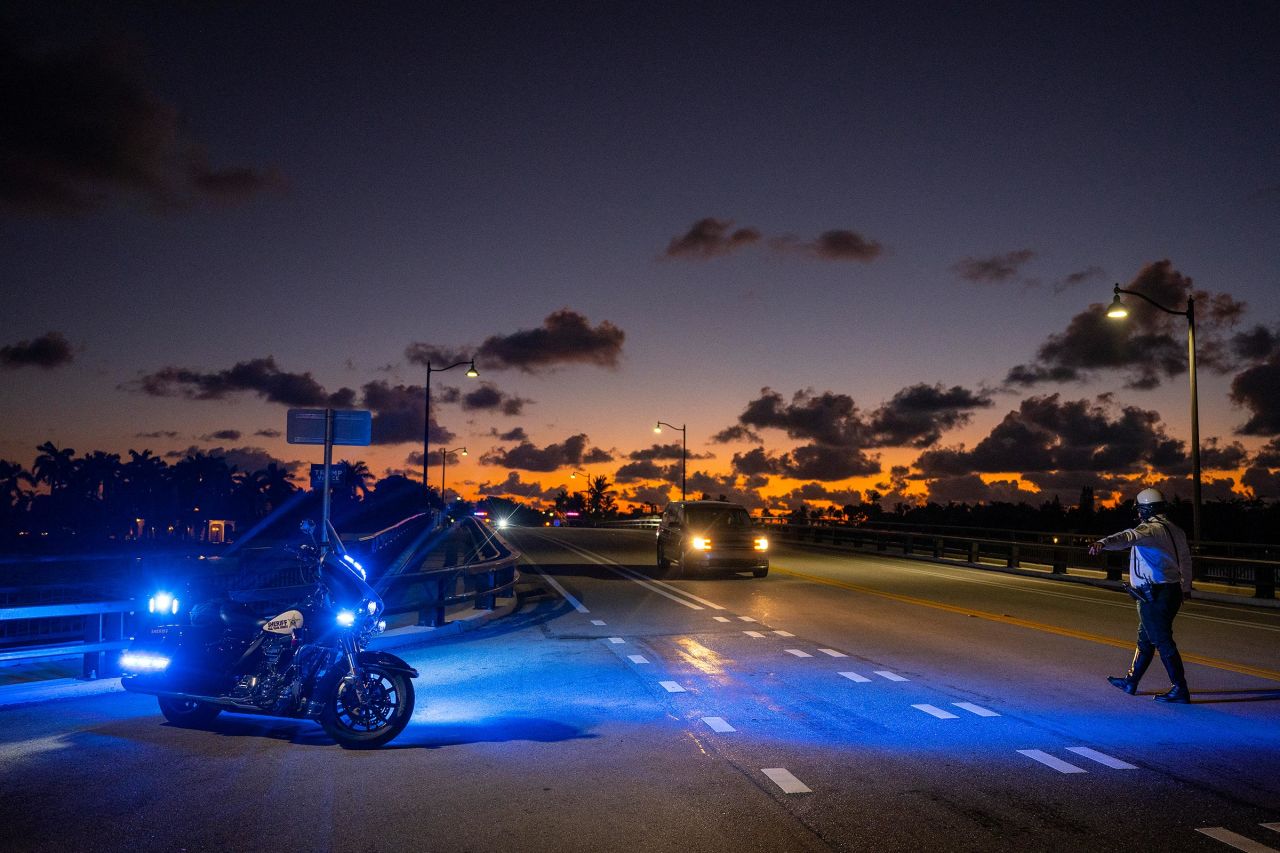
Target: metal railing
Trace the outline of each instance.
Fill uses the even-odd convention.
[[[0,623],[27,623],[29,634],[40,635],[38,624],[48,625],[51,620],[77,619],[82,623],[81,639],[69,643],[65,631],[60,632],[62,641],[55,644],[36,643],[0,649],[0,663],[31,659],[82,656],[82,678],[106,677],[120,674],[116,652],[122,651],[130,642],[126,633],[127,617],[135,613],[136,605],[132,600],[107,601],[76,601],[60,603],[0,607]]]
[[[649,517],[624,519],[618,519],[600,522],[597,526],[607,528],[636,529],[655,529],[659,527],[660,517],[656,516]]]
[[[1128,563],[1127,553],[1112,550],[1090,557],[1087,547],[1097,536],[1072,534],[1048,534],[1050,541],[1028,541],[905,530],[882,530],[863,527],[798,525],[774,522],[771,526],[781,541],[803,544],[813,544],[976,565],[1001,565],[1008,568],[1039,566],[1053,574],[1105,573],[1105,580],[1118,582]],[[1253,598],[1274,599],[1279,561],[1241,558],[1201,552],[1193,555],[1193,576],[1196,581],[1237,586],[1253,585]]]

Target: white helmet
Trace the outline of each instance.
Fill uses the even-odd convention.
[[[1154,504],[1165,503],[1164,495],[1159,490],[1152,488],[1147,488],[1138,493],[1136,497],[1136,503],[1140,506],[1148,506]]]

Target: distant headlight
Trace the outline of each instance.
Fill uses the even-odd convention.
[[[705,537],[694,537],[692,541],[692,547],[696,550],[702,551],[709,550],[712,544],[710,539]]]
[[[506,529],[509,523],[506,518],[498,519],[497,525],[499,529]]]
[[[768,541],[766,537],[756,537],[754,540],[754,550],[759,551],[766,551],[768,548]]]
[[[158,672],[167,668],[170,663],[170,659],[160,655],[141,652],[125,652],[120,659],[120,667],[127,672]]]
[[[336,616],[337,625],[344,627],[349,627],[353,625],[355,620],[355,613],[350,610],[340,610]]]
[[[177,615],[179,607],[179,599],[166,592],[158,592],[149,599],[148,612],[155,614],[166,614]]]

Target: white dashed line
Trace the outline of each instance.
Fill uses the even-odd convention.
[[[702,721],[714,731],[722,733],[735,732],[735,728],[720,717],[703,717]]]
[[[715,616],[712,618],[716,621],[724,623],[732,621],[727,617],[719,616]]]
[[[1084,773],[1088,772],[1082,768],[1061,760],[1040,750],[1018,750],[1017,752],[1062,773]]]
[[[912,707],[939,719],[958,719],[958,716],[935,706],[928,704],[913,704]]]
[[[796,636],[791,633],[784,630],[774,630],[773,633],[778,636],[786,638],[790,638]]]
[[[642,655],[637,655],[629,655],[628,657],[631,662],[637,664],[647,664],[650,662]]]
[[[890,681],[901,682],[910,680],[891,671],[874,671],[875,674],[880,676]]]
[[[626,641],[621,637],[609,637],[608,639],[610,643],[615,644],[622,644]]]
[[[591,624],[597,626],[605,626],[606,622],[603,620],[593,619],[595,620],[591,620]]]
[[[673,693],[686,692],[686,690],[678,683],[674,681],[660,681],[659,683],[666,691]]]
[[[812,657],[812,655],[802,650],[798,649],[786,649],[785,652],[789,654],[793,655],[799,658],[808,658]]]
[[[847,657],[847,655],[834,649],[822,648],[818,650],[818,651],[829,656],[838,658],[843,657]]]
[[[855,672],[841,672],[838,674],[854,682],[861,683],[866,683],[872,680]]]
[[[755,638],[762,638],[766,635],[758,631],[749,630],[742,632],[746,635]]]
[[[1276,853],[1275,848],[1273,848],[1221,827],[1196,828],[1196,831],[1246,853]]]
[[[737,617],[740,621],[749,622],[756,622],[757,620],[752,617],[746,616],[739,616]]]
[[[962,709],[981,717],[998,717],[1002,715],[991,710],[975,704],[967,702],[958,702],[951,705]]]
[[[1131,769],[1137,769],[1136,766],[1110,756],[1087,747],[1067,747],[1067,751],[1069,751],[1111,768],[1124,770]]]
[[[543,572],[540,568],[534,566],[534,571],[554,588],[567,601],[580,613],[586,614],[590,612],[579,600],[570,593],[557,581],[552,577]]]
[[[791,772],[784,768],[765,768],[761,771],[787,794],[810,793],[811,789],[798,780]]]
[[[1280,823],[1261,823],[1260,826],[1269,830],[1277,832],[1280,832]]]

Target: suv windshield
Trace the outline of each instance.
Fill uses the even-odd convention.
[[[751,517],[744,508],[731,506],[722,508],[702,507],[691,507],[686,510],[686,515],[689,525],[699,528],[751,528]]]

